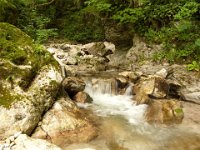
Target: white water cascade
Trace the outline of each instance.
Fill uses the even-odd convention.
[[[191,126],[185,125],[187,126],[168,126],[170,127],[162,126],[150,125],[144,121],[144,115],[147,105],[135,105],[134,98],[131,94],[131,83],[127,88],[123,95],[117,95],[118,87],[117,83],[112,77],[106,78],[83,77],[86,83],[85,91],[93,98],[92,104],[78,104],[79,106],[87,109],[91,109],[95,114],[101,118],[99,121],[100,127],[99,136],[94,140],[90,142],[86,143],[76,143],[68,146],[63,150],[195,150],[200,149],[200,142],[199,144],[200,135],[196,134],[197,130]],[[195,149],[191,149],[191,143],[193,148]]]
[[[146,107],[146,105],[139,105],[137,106],[133,100],[133,96],[131,95],[130,94],[131,85],[127,88],[125,94],[123,95],[116,95],[117,87],[118,89],[117,84],[114,79],[99,79],[91,78],[84,81],[86,82],[86,86],[85,91],[86,92],[93,98],[93,109],[96,114],[101,116],[116,115],[122,116],[126,119],[127,119],[129,123],[133,124],[137,124],[144,123],[144,114]]]

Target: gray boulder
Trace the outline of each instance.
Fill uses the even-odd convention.
[[[29,135],[37,125],[39,121],[41,118],[42,114],[50,108],[54,102],[55,97],[59,89],[62,78],[59,72],[54,66],[50,65],[48,66],[44,66],[31,84],[27,91],[20,90],[20,88],[18,87],[14,87],[14,90],[10,91],[9,92],[7,88],[7,96],[9,96],[12,101],[7,107],[3,106],[4,105],[0,106],[0,139],[6,138],[7,137],[15,133],[16,132],[20,131]],[[4,94],[4,98],[6,97]]]

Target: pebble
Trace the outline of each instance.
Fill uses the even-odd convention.
[[[15,144],[13,141],[10,145],[10,147],[13,147]]]
[[[12,143],[15,139],[15,137],[14,136],[10,136],[9,138]]]
[[[5,145],[0,145],[0,150],[3,150],[4,146]]]
[[[5,143],[9,145],[10,145],[10,139],[8,139],[10,138],[6,139]]]
[[[10,145],[11,144],[5,143],[4,146],[6,148],[8,148]]]
[[[14,134],[14,138],[16,138],[21,134],[23,133],[20,131],[21,132],[17,132]]]

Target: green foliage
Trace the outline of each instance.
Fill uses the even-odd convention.
[[[96,0],[88,0],[84,3],[88,6],[85,8],[85,11],[91,12],[89,13],[96,11],[94,12],[98,12],[102,13],[103,11],[103,13],[112,11],[112,4],[107,1],[109,0],[100,0],[102,1]]]
[[[42,43],[46,41],[51,37],[55,37],[58,35],[57,30],[56,28],[49,28],[48,30],[47,26],[50,22],[51,21],[49,17],[45,16],[44,14],[40,14],[40,12],[36,9],[29,10],[31,9],[26,7],[22,9],[19,17],[18,20],[19,27],[34,39],[35,39],[37,43]]]
[[[93,15],[88,15],[87,13],[79,12],[78,13],[74,13],[67,17],[69,18],[65,19],[64,26],[64,27],[60,34],[61,34],[68,39],[80,42],[99,41],[104,39],[104,31],[102,26],[101,25],[99,18],[97,18]]]
[[[180,6],[180,11],[178,11],[178,13],[173,17],[178,20],[179,20],[191,18],[198,10],[199,4],[197,2],[193,1],[189,2],[191,1],[187,2],[181,7]]]
[[[124,10],[120,11],[117,12],[113,17],[113,19],[119,20],[121,23],[129,23],[127,22],[131,23],[135,23],[143,19],[145,14],[144,15],[144,11],[142,11],[142,8],[125,8]]]
[[[194,71],[192,70],[196,71],[200,71],[200,63],[198,63],[195,61],[191,62],[193,63],[187,65],[187,69],[190,71]]]

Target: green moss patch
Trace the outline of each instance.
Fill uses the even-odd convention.
[[[10,90],[5,88],[1,85],[0,86],[0,92],[1,90],[0,95],[0,105],[5,106],[3,107],[9,108],[12,102],[17,101],[23,98],[22,97],[21,95],[12,95]]]
[[[27,47],[32,45],[32,39],[27,35],[19,29],[14,26],[7,23],[0,23],[0,57],[3,58],[10,60],[14,63],[17,64],[23,64],[27,62],[28,61],[27,58],[30,52],[30,48]]]
[[[178,114],[182,114],[183,112],[182,108],[178,108],[174,110],[176,111],[175,112]]]
[[[38,72],[42,67],[46,65],[51,64],[57,67],[59,67],[58,63],[55,61],[49,52],[45,50],[43,46],[34,43],[32,39],[25,33],[16,27],[7,23],[1,23],[0,21],[0,82],[4,83],[5,81],[8,85],[10,84],[12,90],[12,87],[19,86],[23,89],[26,90],[31,84]],[[3,85],[0,85],[0,105],[7,107],[9,107],[12,102],[16,100],[20,100],[21,96],[17,95],[16,96],[14,91],[11,95],[11,91],[7,88],[3,87]]]

